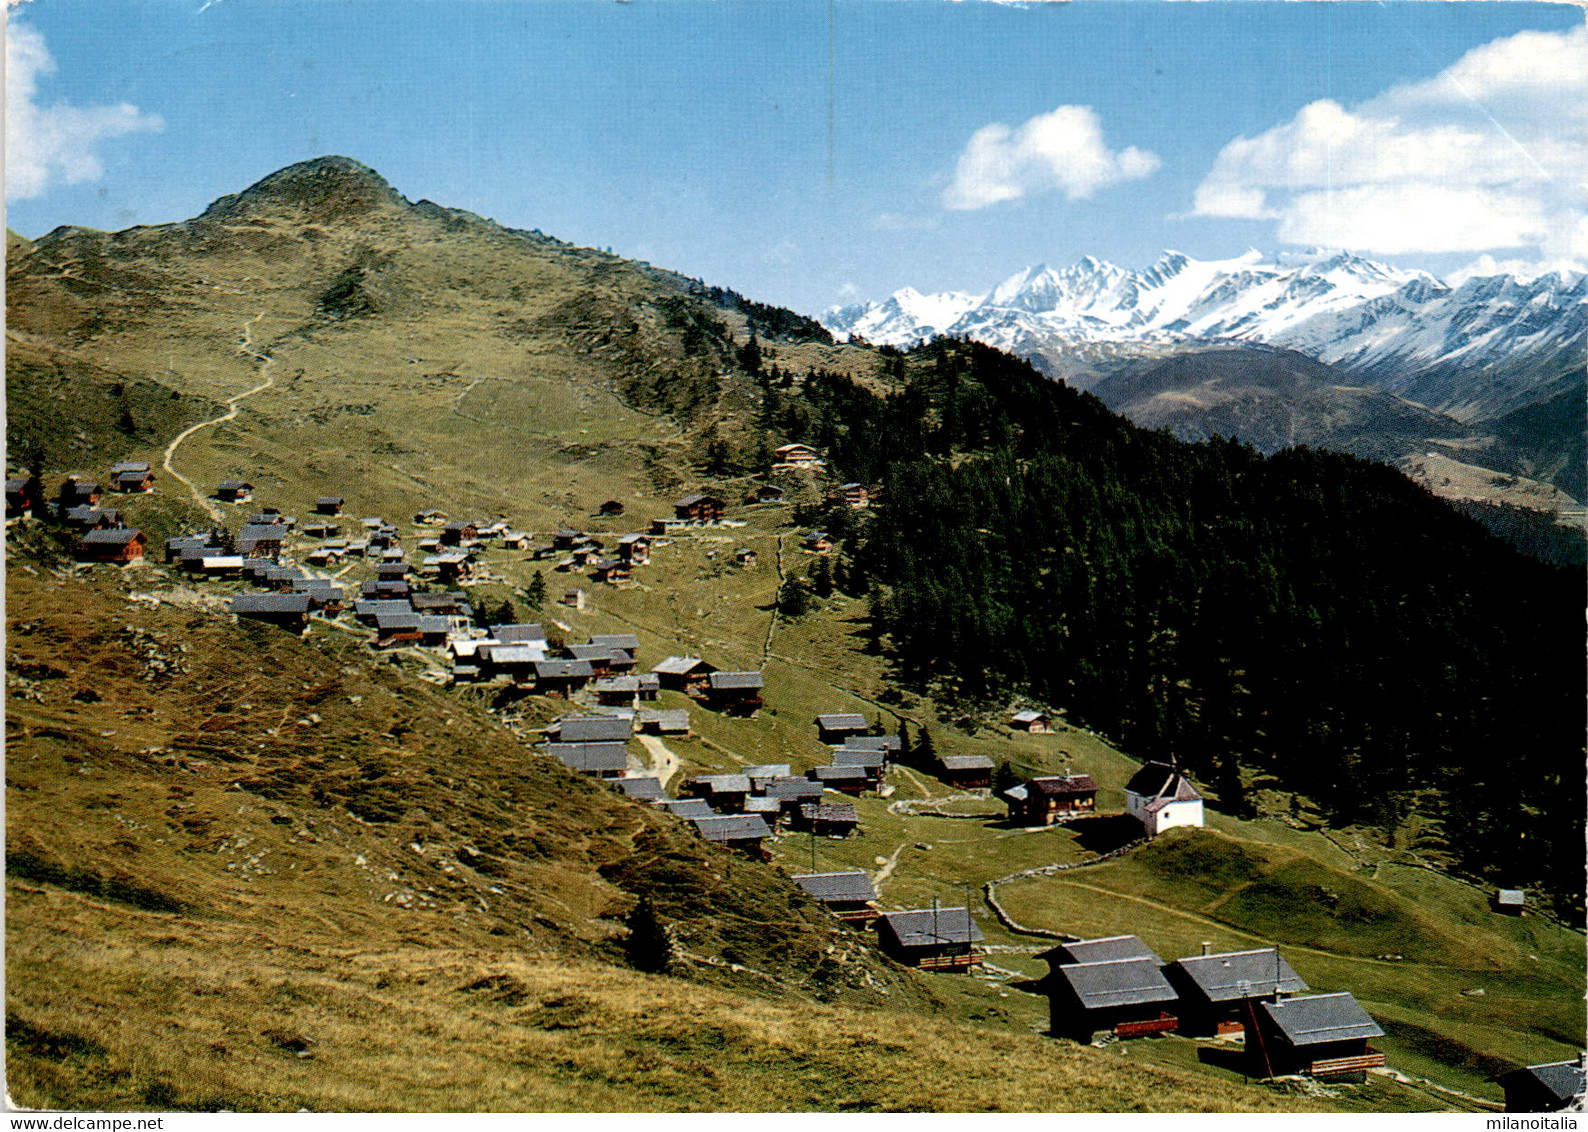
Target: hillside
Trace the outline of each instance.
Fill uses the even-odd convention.
[[[1395,806],[1348,815],[1304,762],[1245,744],[1220,748],[1203,686],[1145,721],[1138,699],[1205,646],[1209,623],[1247,629],[1231,601],[1216,617],[1155,621],[1208,562],[1361,594],[1361,680],[1381,679],[1401,654],[1362,649],[1389,624],[1413,652],[1427,595],[1472,601],[1472,574],[1415,573],[1450,557],[1529,597],[1526,617],[1500,618],[1487,660],[1462,622],[1440,642],[1441,662],[1468,681],[1528,679],[1511,641],[1555,664],[1556,645],[1533,614],[1555,611],[1562,582],[1384,470],[1304,454],[1285,462],[1218,445],[1186,445],[1136,428],[1007,356],[948,345],[908,353],[834,345],[819,326],[674,274],[403,198],[370,170],[335,158],[283,170],[196,219],[118,234],[60,229],[7,261],[14,466],[103,476],[110,461],[145,458],[158,476],[156,492],[112,499],[152,539],[221,523],[234,529],[253,506],[217,503],[215,482],[231,475],[254,483],[258,504],[306,517],[319,495],[347,498],[346,515],[505,517],[542,540],[564,526],[609,540],[710,489],[727,500],[735,525],[681,531],[623,586],[598,585],[521,550],[490,549],[465,587],[476,611],[507,604],[561,638],[634,633],[642,670],[671,653],[764,673],[765,704],[748,719],[663,691],[662,706],[689,708],[693,733],[666,743],[685,776],[786,761],[800,773],[832,756],[811,725],[820,711],[931,736],[941,753],[985,755],[1019,774],[1081,769],[1116,810],[1137,761],[1180,728],[1217,812],[1217,832],[1241,845],[1278,844],[1372,889],[1363,904],[1398,909],[1421,884],[1428,910],[1369,932],[1354,920],[1331,925],[1326,989],[1353,989],[1403,1026],[1384,1043],[1395,1064],[1459,1091],[1380,1077],[1311,1099],[1246,1079],[1188,1039],[1119,1044],[1100,1050],[1041,1035],[1046,1007],[1023,983],[1048,941],[1004,929],[980,887],[1023,869],[1094,860],[1108,841],[1066,828],[1027,833],[1002,822],[1001,804],[961,796],[925,771],[898,768],[889,795],[856,799],[863,832],[848,840],[782,836],[769,864],[706,845],[684,824],[569,772],[525,745],[569,703],[500,687],[450,684],[443,650],[377,651],[351,618],[317,619],[304,638],[232,621],[235,580],[190,582],[174,569],[66,569],[63,536],[40,520],[14,526],[8,543],[8,1053],[21,1102],[76,1107],[534,1109],[1481,1109],[1498,1069],[1564,1055],[1579,1042],[1561,1003],[1581,999],[1580,978],[1558,959],[1581,937],[1540,914],[1523,923],[1545,967],[1511,976],[1507,995],[1460,999],[1459,1032],[1442,1040],[1465,969],[1432,983],[1365,979],[1359,960],[1386,935],[1418,965],[1479,935],[1480,890],[1425,867],[1475,874],[1446,777],[1391,792]],[[995,951],[979,975],[921,975],[840,926],[787,882],[786,873],[859,867],[876,879],[884,908],[970,904]],[[773,448],[792,439],[820,445],[836,480],[864,480],[879,505],[857,512],[823,503],[826,481],[780,473],[789,502],[748,504]],[[1555,682],[1528,684],[1537,719],[1511,764],[1510,795],[1530,808],[1555,769],[1562,710]],[[1049,589],[1040,613],[1091,611],[1064,630],[1113,652],[1009,650],[999,600]],[[1492,862],[1569,917],[1575,896],[1541,847],[1508,843]],[[1361,552],[1383,529],[1427,542],[1403,573],[1359,578],[1314,545]],[[665,976],[643,975],[626,959],[627,919],[642,897],[672,935],[676,959]],[[1438,762],[1378,748],[1348,695],[1329,701],[1353,771]],[[1026,924],[1090,931],[1089,917],[1141,906],[1133,882],[1083,908],[1042,894],[1021,915]],[[1039,702],[1071,713],[1057,736],[1011,734],[1007,705]],[[1088,562],[1098,598],[1070,605],[1054,554]],[[1229,923],[1290,946],[1257,903]],[[1310,892],[1287,874],[1267,890],[1270,906],[1304,905]],[[1303,499],[1305,540],[1290,545],[1280,516]],[[834,534],[830,554],[801,550],[813,526]],[[948,603],[963,581],[984,597],[972,612]],[[566,582],[587,591],[584,608],[553,603]],[[1203,527],[1156,526],[1165,512],[1189,511]],[[1482,976],[1516,957],[1485,943]],[[369,562],[340,570],[347,583],[373,581]],[[1128,633],[1108,619],[1136,594]]]

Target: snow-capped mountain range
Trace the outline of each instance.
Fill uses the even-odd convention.
[[[1461,418],[1480,419],[1531,401],[1529,386],[1546,369],[1588,362],[1588,275],[1550,273],[1525,282],[1509,275],[1469,279],[1454,287],[1423,271],[1403,270],[1347,253],[1283,253],[1268,259],[1255,250],[1233,259],[1201,261],[1170,251],[1145,270],[1129,270],[1089,257],[1059,271],[1042,265],[1019,271],[982,296],[954,291],[927,295],[906,287],[885,300],[834,308],[821,319],[836,334],[856,334],[873,343],[902,346],[940,335],[972,338],[1042,362],[1065,350],[1112,344],[1170,347],[1177,343],[1235,339],[1292,349]],[[1519,375],[1496,382],[1497,370]]]

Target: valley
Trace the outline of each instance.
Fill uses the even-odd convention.
[[[1537,867],[1527,917],[1502,916],[1444,828],[1443,771],[1406,788],[1407,809],[1344,819],[1262,757],[1194,764],[1208,819],[1098,861],[1140,834],[1107,821],[1014,829],[998,796],[954,787],[923,765],[891,766],[879,791],[826,797],[855,808],[860,832],[845,839],[782,831],[763,860],[705,842],[689,825],[536,749],[545,726],[596,704],[461,676],[447,646],[381,648],[351,613],[314,615],[302,637],[227,612],[249,582],[190,576],[159,553],[166,540],[275,508],[305,525],[327,495],[346,500],[343,525],[382,515],[410,546],[436,532],[408,519],[431,508],[528,532],[534,548],[573,528],[612,546],[697,491],[722,497],[726,521],[671,528],[621,586],[527,548],[482,545],[461,585],[479,626],[502,605],[565,642],[632,633],[640,672],[679,654],[763,677],[760,709],[742,718],[663,688],[653,707],[689,711],[690,733],[628,744],[634,765],[687,778],[786,763],[797,776],[833,757],[814,717],[849,712],[946,756],[980,756],[1015,777],[1088,774],[1107,813],[1176,723],[1146,723],[1122,706],[1129,735],[1098,724],[1103,708],[1004,683],[976,686],[973,618],[935,661],[903,633],[914,576],[887,572],[960,546],[957,519],[910,537],[909,479],[855,470],[905,444],[968,476],[1007,445],[1010,483],[1057,458],[990,408],[1060,422],[1078,467],[1094,432],[1134,453],[1149,445],[1092,399],[1026,405],[1027,377],[992,359],[847,346],[680,276],[401,196],[356,162],[327,158],[283,171],[184,224],[116,233],[62,230],[8,255],[11,474],[102,476],[112,461],[148,461],[156,490],[103,498],[150,541],[142,565],[73,565],[75,541],[42,514],[12,525],[8,542],[8,1087],[21,1103],[67,1108],[289,1110],[1498,1111],[1504,1072],[1573,1056],[1583,1043],[1581,899]],[[1041,952],[1067,938],[1131,934],[1169,958],[1276,945],[1314,991],[1351,991],[1381,1026],[1388,1071],[1345,1084],[1248,1077],[1233,1042],[1174,1036],[1088,1045],[1049,1035]],[[872,932],[835,920],[788,877],[853,869],[869,874],[882,910],[965,906],[984,938],[984,963],[967,973],[923,973],[883,956]],[[1385,524],[1413,515],[1435,550],[1532,578],[1466,525],[1375,479],[1374,511],[1347,463],[1287,472],[1325,509]],[[626,949],[639,902],[652,904],[674,943],[667,974],[639,970]],[[1172,668],[1157,625],[1105,677],[1123,685]],[[810,441],[835,465],[830,475],[767,472],[775,445]],[[1454,459],[1422,454],[1419,417],[1391,457],[1464,485]],[[833,505],[827,488],[851,475],[878,487],[873,508]],[[373,559],[350,557],[315,572],[349,587],[377,581]],[[863,398],[945,431],[903,441]],[[1053,734],[1011,730],[1010,710],[1052,709]],[[1339,396],[1393,417],[1405,404],[1349,387]],[[1039,544],[1025,570],[1069,594]],[[1018,507],[986,495],[984,540]],[[1257,492],[1266,474],[1253,458],[1225,479]],[[920,470],[920,500],[967,506]],[[250,482],[248,503],[213,498],[227,478]],[[323,542],[294,534],[283,549],[297,563]],[[1109,562],[1107,533],[1069,553]],[[835,535],[830,552],[803,549],[819,523]],[[1508,849],[1517,876],[1548,849]],[[1535,690],[1541,713],[1560,712],[1553,686]],[[768,482],[786,489],[783,502],[750,502]],[[1343,723],[1329,750],[1361,750]]]

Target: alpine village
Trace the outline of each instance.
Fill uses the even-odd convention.
[[[324,158],[289,167],[182,224],[7,238],[7,1038],[10,1095],[27,1107],[157,1110],[1561,1111],[1582,1101],[1584,1036],[1581,571],[1526,557],[1388,466],[1322,450],[1174,440],[986,345],[943,337],[909,350],[838,340],[815,320],[653,267],[402,195],[357,161]]]

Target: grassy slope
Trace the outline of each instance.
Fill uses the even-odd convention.
[[[277,386],[245,403],[237,421],[198,433],[179,453],[178,468],[202,484],[238,473],[260,485],[259,501],[303,514],[313,497],[330,491],[348,496],[350,512],[400,518],[429,505],[464,514],[505,513],[518,525],[541,531],[565,523],[618,533],[663,513],[682,485],[701,483],[688,462],[690,439],[673,421],[624,406],[612,391],[638,359],[665,373],[687,364],[654,316],[655,303],[674,283],[601,256],[462,223],[415,227],[411,217],[381,206],[349,237],[299,216],[263,215],[212,230],[181,233],[181,255],[148,231],[125,235],[105,267],[93,251],[106,237],[71,237],[49,250],[49,271],[32,269],[10,292],[17,332],[31,349],[58,351],[109,374],[145,375],[184,396],[215,402],[257,383],[258,363],[238,351],[246,323],[254,349],[269,346]],[[690,651],[723,666],[763,667],[767,673],[767,709],[749,721],[694,712],[697,738],[672,744],[689,772],[763,761],[789,761],[802,768],[826,760],[810,719],[817,711],[859,710],[874,718],[888,686],[883,659],[866,649],[863,601],[836,598],[804,623],[772,627],[768,605],[782,571],[807,568],[784,507],[735,508],[750,525],[740,530],[702,532],[661,547],[633,590],[594,589],[590,610],[548,609],[573,638],[601,631],[637,631],[646,664],[670,652]],[[958,903],[985,880],[1035,865],[1086,858],[1096,847],[1068,831],[1016,832],[985,821],[902,816],[888,811],[888,800],[942,795],[942,785],[912,772],[894,772],[895,798],[861,800],[865,835],[848,842],[815,842],[816,866],[887,868],[883,906],[916,906],[935,897]],[[1445,1062],[1433,1063],[1409,1040],[1396,1053],[1437,1076],[1488,1089],[1460,1067],[1472,1048],[1527,1062],[1551,1055],[1574,1032],[1560,1005],[1581,993],[1578,969],[1552,965],[1580,940],[1529,920],[1526,929],[1542,936],[1543,977],[1521,982],[1515,1007],[1499,1012],[1497,998],[1461,998],[1458,1018],[1437,995],[1398,977],[1372,982],[1378,966],[1358,959],[1317,959],[1335,965],[1314,979],[1306,957],[1293,957],[1315,985],[1357,989],[1380,1015],[1432,1030],[1459,1024],[1461,1048],[1437,1051]],[[1120,805],[1121,789],[1135,764],[1094,736],[1071,730],[1052,736],[1012,735],[1000,728],[953,726],[937,704],[891,695],[888,710],[930,727],[941,752],[983,752],[1027,770],[1080,769],[1100,779],[1103,806]],[[1067,897],[1057,879],[1007,887],[1004,899],[1023,921],[1086,935],[1104,920],[1141,933],[1165,954],[1192,948],[1212,930],[1199,926],[1185,939],[1180,919],[1139,902],[1127,881],[1113,894],[1107,866],[1072,876],[1105,891]],[[1028,1038],[1043,1023],[1044,1002],[986,978],[910,979],[891,967],[866,967],[890,993],[860,992],[868,1001],[932,1011]],[[360,867],[365,889],[313,888],[301,901],[331,921],[306,964],[324,964],[326,955],[391,951],[415,915],[374,901],[397,887],[370,884]],[[558,955],[599,956],[625,900],[602,877],[575,870],[552,895],[579,910],[537,907],[513,918],[514,928],[553,934]],[[1101,1055],[1130,1064],[1170,1066],[1226,1091],[1209,1104],[1254,1108],[1269,1096],[1196,1059],[1187,1042],[1136,1043]],[[1276,822],[1236,823],[1216,818],[1219,831],[1248,845],[1280,847],[1308,869],[1351,869],[1352,860],[1320,835],[1302,834]],[[1418,902],[1422,931],[1458,947],[1487,913],[1456,910],[1464,887],[1405,869],[1434,894],[1408,893]],[[389,257],[366,283],[379,313],[337,321],[321,317],[313,302],[354,257]],[[158,495],[125,501],[134,520],[160,535],[198,517],[167,477]],[[77,900],[46,884],[19,896],[7,929],[22,955],[52,951],[31,901]],[[1027,976],[1042,973],[1030,939],[1005,932],[982,908],[977,915],[995,948],[994,963]],[[866,352],[779,344],[768,361],[800,372],[808,365],[853,369],[870,364]],[[614,342],[588,326],[571,334],[570,293],[595,310],[638,310],[633,329]],[[522,954],[476,924],[464,940],[423,938],[423,948],[479,949],[481,975]],[[508,583],[475,588],[476,601],[500,601],[545,565],[496,551],[490,564]],[[97,729],[129,734],[127,723],[94,718],[89,704],[66,731],[71,744],[102,745]],[[1337,1104],[1393,1108],[1419,1105],[1381,1082]],[[800,872],[812,865],[810,840],[791,837],[776,846],[777,867]],[[762,871],[737,865],[700,882],[712,893],[698,912],[709,921],[727,881]],[[1231,928],[1273,933],[1285,920],[1257,906],[1230,921]],[[12,786],[12,838],[50,825],[27,820],[25,786]],[[734,939],[705,929],[700,948],[741,948],[757,934],[747,919]],[[398,835],[381,847],[382,861],[402,874],[414,855]],[[31,980],[12,980],[31,1011],[43,1011],[51,983],[43,976],[34,995]],[[625,519],[598,521],[588,515],[594,504],[611,496],[629,505]],[[696,971],[748,992],[759,979],[710,966]],[[232,907],[235,893],[254,882],[208,867]],[[157,459],[164,434],[142,449],[98,452],[101,461],[141,455]],[[131,860],[108,836],[83,859]],[[743,570],[730,562],[738,544],[760,550],[759,565]],[[1389,899],[1394,869],[1367,882],[1371,899]],[[207,948],[207,964],[227,969],[231,938]],[[131,1038],[118,1047],[122,1067],[148,1054]],[[39,592],[39,611],[61,611],[62,594]],[[1310,873],[1280,899],[1306,902]],[[272,829],[261,812],[247,821],[246,837]],[[1068,1049],[1037,1041],[1037,1057],[1068,1057]],[[66,1058],[80,1087],[97,1070]],[[398,1025],[439,1041],[416,1016]],[[1546,1021],[1505,1029],[1529,1010]],[[230,976],[218,980],[229,998],[243,992]],[[183,877],[196,864],[186,857],[168,865]],[[81,277],[110,277],[89,295]],[[742,481],[722,486],[731,501],[742,497]],[[71,843],[63,825],[56,848],[64,858]],[[50,772],[69,776],[81,769],[63,761]],[[371,670],[399,680],[398,668],[379,664]],[[1162,905],[1195,898],[1166,890]],[[517,813],[498,816],[491,826],[516,824]],[[316,1104],[352,1103],[326,1092]],[[114,1088],[142,1088],[135,1073]],[[107,1016],[119,995],[100,995]],[[645,1098],[655,1075],[629,1095]],[[12,372],[7,381],[26,386],[32,378]],[[526,1106],[559,1104],[548,1093]],[[400,1104],[428,1107],[415,1092]],[[1342,951],[1360,956],[1346,931]],[[455,717],[484,721],[461,705]],[[320,230],[312,241],[297,235],[307,226]],[[128,782],[140,781],[148,768],[134,767]],[[410,669],[433,667],[432,660],[413,660]],[[545,707],[530,701],[529,722]],[[555,594],[564,576],[547,576]],[[781,994],[801,981],[789,974]],[[102,1032],[90,1040],[112,1048]],[[369,576],[357,566],[348,581]],[[778,951],[761,940],[760,955]],[[459,805],[458,792],[439,805]]]

